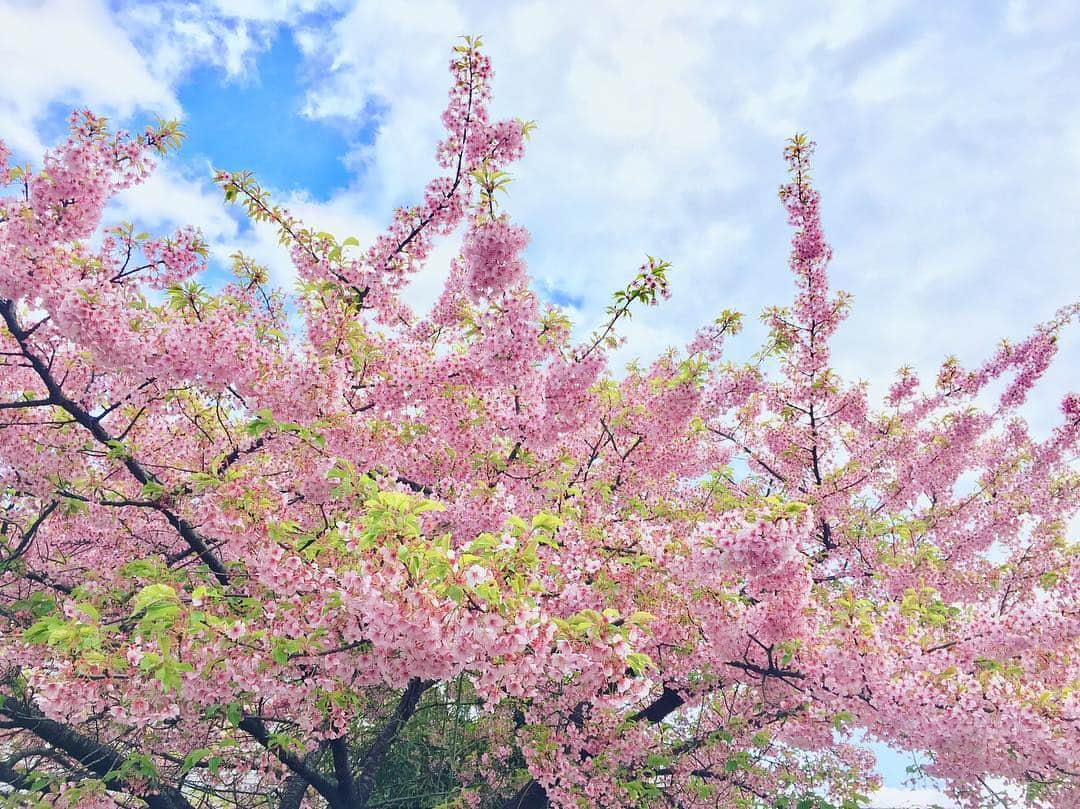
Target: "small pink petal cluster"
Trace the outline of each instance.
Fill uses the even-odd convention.
[[[476,302],[485,297],[494,298],[521,282],[525,275],[525,264],[520,256],[528,240],[528,235],[524,228],[513,226],[502,220],[494,220],[482,224],[470,230],[463,243],[462,256],[465,267],[465,288],[470,299]]]

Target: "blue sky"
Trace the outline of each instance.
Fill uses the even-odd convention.
[[[176,89],[183,112],[184,129],[187,135],[182,157],[188,160],[208,160],[217,168],[254,171],[261,182],[280,191],[306,191],[316,200],[324,200],[350,182],[344,161],[352,143],[369,140],[374,129],[369,126],[351,134],[343,121],[302,115],[309,71],[290,31],[281,28],[271,34],[269,48],[253,57],[254,63],[242,77],[230,77],[222,67],[203,63],[190,69]]]
[[[795,131],[808,131],[819,143],[815,178],[824,195],[823,216],[834,251],[833,283],[854,294],[854,312],[836,342],[838,368],[881,392],[897,367],[908,363],[930,377],[947,354],[978,363],[1001,338],[1018,339],[1064,304],[1080,299],[1080,6],[1074,0],[933,2],[678,2],[570,2],[543,0],[502,4],[441,0],[409,4],[344,0],[221,0],[205,3],[77,0],[0,0],[0,134],[21,158],[33,160],[59,135],[69,108],[82,104],[133,127],[157,114],[183,118],[190,140],[147,185],[121,198],[114,213],[159,230],[190,222],[202,227],[220,263],[239,247],[269,264],[277,281],[290,284],[292,273],[271,232],[247,227],[208,184],[209,167],[253,169],[274,194],[320,229],[368,238],[385,226],[393,205],[413,201],[436,170],[433,153],[446,91],[448,51],[460,33],[482,33],[495,65],[495,113],[539,121],[529,153],[515,171],[507,210],[533,233],[527,257],[541,294],[566,306],[584,332],[600,320],[611,291],[623,285],[646,252],[672,260],[673,300],[631,323],[623,358],[654,355],[729,307],[749,313],[789,299],[788,232],[774,192],[783,177],[782,141]],[[1025,414],[1044,431],[1053,424],[1060,396],[1077,384],[1080,344],[1075,331],[1064,334],[1060,361]],[[456,244],[449,238],[409,291],[415,303],[432,301]],[[885,755],[881,765],[891,789],[877,803],[899,802],[906,757]],[[732,354],[748,356],[762,332],[751,327]]]

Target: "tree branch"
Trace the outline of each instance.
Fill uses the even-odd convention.
[[[360,762],[360,773],[355,786],[356,807],[366,807],[375,785],[376,775],[392,744],[401,730],[415,712],[422,694],[434,685],[435,681],[412,678],[399,701],[392,717],[382,729]]]
[[[684,698],[665,684],[660,696],[645,708],[628,718],[633,722],[645,721],[656,725],[684,704]],[[513,796],[502,803],[498,809],[549,809],[550,803],[545,790],[536,780],[530,780],[519,789]]]
[[[303,760],[283,747],[271,743],[270,734],[262,720],[252,716],[245,716],[237,726],[247,733],[296,775],[302,778],[309,784],[332,806],[340,806],[339,785],[333,780],[317,772]]]
[[[54,748],[63,752],[80,763],[88,772],[105,781],[107,789],[131,793],[138,796],[151,809],[192,809],[191,805],[179,790],[156,781],[151,781],[152,792],[135,791],[118,775],[125,762],[125,757],[118,751],[92,739],[55,720],[48,718],[39,710],[28,702],[13,696],[4,695],[0,705],[0,713],[8,719],[10,725],[27,731]],[[6,781],[7,777],[0,773],[0,778]]]
[[[9,300],[0,300],[0,313],[9,331],[19,345],[23,355],[29,362],[48,390],[50,400],[67,412],[73,419],[87,430],[103,446],[113,446],[117,440],[102,426],[100,421],[64,393],[45,362],[30,349],[27,332],[21,329],[15,315],[14,302]],[[229,575],[223,563],[211,550],[206,541],[191,524],[158,503],[157,509],[190,547],[209,568],[220,584],[229,585]],[[130,456],[123,459],[124,465],[140,484],[159,481],[137,461]]]

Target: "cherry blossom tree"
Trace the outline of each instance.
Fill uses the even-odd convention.
[[[1080,506],[1080,396],[1066,397],[1059,426],[1039,438],[1016,413],[1055,354],[1055,334],[1078,314],[1075,305],[973,369],[949,359],[929,383],[904,367],[881,405],[870,405],[865,384],[842,380],[831,366],[830,342],[850,303],[830,289],[809,140],[797,135],[783,152],[791,175],[779,194],[792,228],[793,303],[766,311],[767,344],[746,363],[724,358],[723,341],[742,327],[740,314],[725,310],[684,348],[624,371],[607,366],[623,321],[668,295],[666,262],[648,257],[590,337],[577,342],[566,315],[531,291],[522,254],[529,237],[499,205],[508,166],[522,155],[530,125],[489,119],[491,64],[472,38],[455,49],[438,178],[369,247],[308,228],[244,173],[215,174],[226,199],[281,236],[299,275],[295,294],[269,288],[266,268],[237,253],[230,284],[207,289],[208,246],[193,227],[159,238],[101,220],[113,195],[142,181],[182,137],[174,122],[116,134],[88,111],[73,114],[69,140],[46,154],[40,169],[0,166],[8,183],[0,202],[0,800],[5,805],[196,807],[859,807],[878,784],[868,738],[916,752],[965,807],[1005,800],[1001,784],[1023,787],[1034,804],[1066,808],[1080,803],[1080,555],[1065,530]],[[461,229],[464,243],[430,312],[413,312],[401,294],[438,239]]]

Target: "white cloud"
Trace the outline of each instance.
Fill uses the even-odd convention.
[[[122,192],[113,201],[110,216],[127,221],[137,221],[142,228],[167,229],[189,224],[197,225],[209,241],[220,241],[235,238],[238,232],[236,220],[229,216],[221,201],[223,195],[207,180],[209,169],[194,177],[186,174],[176,162],[167,160],[161,163],[146,182]]]
[[[1078,10],[1076,3],[1071,0],[1009,0],[1006,6],[1004,18],[1005,29],[1010,33],[1021,36],[1033,33],[1060,30],[1064,21],[1077,22]]]
[[[377,135],[353,155],[361,178],[351,191],[372,219],[386,221],[392,204],[415,200],[435,169],[431,155],[445,96],[447,51],[457,33],[482,33],[496,67],[494,113],[539,120],[539,130],[516,174],[507,209],[533,232],[529,267],[545,286],[583,297],[581,332],[589,330],[613,290],[625,284],[646,251],[673,260],[673,301],[638,316],[626,352],[651,355],[729,306],[755,314],[763,306],[788,300],[787,230],[773,192],[784,176],[779,154],[785,135],[807,129],[821,143],[817,171],[830,238],[836,250],[833,281],[856,294],[855,315],[838,337],[837,360],[843,370],[883,388],[896,367],[911,361],[930,374],[948,352],[979,362],[1004,335],[1016,338],[1080,292],[1076,274],[1063,271],[1080,257],[1072,226],[1077,210],[1075,132],[1058,114],[1080,100],[1067,76],[1068,37],[1048,38],[1049,18],[1064,22],[1069,9],[1014,11],[1013,22],[941,8],[919,18],[905,12],[903,3],[827,3],[809,10],[803,4],[581,3],[530,2],[506,8],[441,0],[418,14],[405,5],[361,3],[331,27],[305,33],[305,52],[327,72],[309,96],[308,113],[377,125]],[[735,250],[718,248],[716,232],[744,234]],[[1043,422],[1051,423],[1057,395],[1045,398]]]
[[[144,50],[152,56],[152,67],[156,75],[173,85],[181,81],[190,70],[199,65],[213,65],[223,70],[229,79],[241,79],[251,75],[256,55],[270,44],[273,21],[259,17],[250,19],[218,13],[211,5],[192,2],[169,2],[157,4],[130,0],[119,0],[123,3],[119,12],[132,39],[140,43]]]
[[[928,95],[940,91],[940,79],[931,83],[930,78],[937,79],[937,75],[925,70],[927,60],[935,57],[935,51],[940,52],[941,45],[928,38],[888,53],[859,74],[851,85],[851,94],[858,103],[888,103],[904,96],[916,94]]]
[[[921,788],[906,789],[891,787],[884,787],[871,795],[869,805],[877,809],[927,809],[932,806],[939,806],[943,809],[957,809],[958,804],[943,793],[937,790]]]
[[[45,146],[37,130],[38,121],[54,103],[66,108],[82,105],[92,105],[97,113],[125,117],[138,108],[151,109],[169,116],[177,114],[180,107],[170,87],[152,73],[145,54],[129,41],[123,28],[112,18],[102,4],[93,0],[48,0],[44,3],[30,2],[0,3],[0,59],[4,75],[0,87],[0,118],[3,122],[2,136],[20,155],[37,161]]]
[[[294,20],[306,13],[349,7],[349,0],[212,0],[208,4],[221,16],[261,22],[280,22]]]
[[[52,102],[85,103],[118,115],[149,106],[176,112],[175,84],[194,64],[215,63],[234,77],[246,76],[273,25],[290,24],[319,81],[309,92],[306,113],[377,128],[373,142],[357,144],[350,162],[357,179],[324,210],[346,212],[342,233],[382,227],[395,204],[413,202],[436,169],[432,155],[446,90],[449,49],[458,33],[482,33],[496,66],[495,113],[539,120],[539,130],[516,174],[507,209],[532,231],[529,265],[543,285],[582,299],[582,332],[648,251],[674,261],[672,302],[639,315],[628,352],[656,353],[658,334],[678,341],[725,306],[755,311],[787,298],[787,231],[772,190],[784,177],[778,153],[787,132],[808,129],[821,143],[816,177],[825,194],[824,213],[836,254],[832,278],[855,295],[857,308],[834,353],[844,372],[870,378],[879,390],[895,367],[911,360],[928,371],[948,352],[975,363],[1003,336],[1018,337],[1064,302],[1080,297],[1076,263],[1075,217],[1080,205],[1080,127],[1068,113],[1080,98],[1069,76],[1069,30],[1080,22],[1070,3],[1012,3],[1000,13],[971,15],[945,6],[916,18],[900,2],[803,4],[526,2],[509,6],[438,0],[418,11],[408,4],[307,0],[130,3],[122,7],[123,27],[94,2],[0,2],[4,56],[17,78],[0,89],[6,137],[15,148],[33,152],[41,145],[36,122]],[[50,63],[57,35],[65,51],[95,69],[63,72]],[[455,245],[447,242],[417,288],[434,285]],[[193,200],[185,209],[221,229],[228,218]],[[1057,397],[1050,397],[1042,419],[1049,424]],[[734,250],[716,233],[739,234]]]
[[[391,104],[386,116],[378,119],[378,137],[372,146],[364,150],[364,163],[370,170],[364,179],[364,194],[370,207],[389,217],[391,202],[420,195],[425,181],[435,174],[434,145],[441,136],[439,113],[444,104],[447,84],[445,77],[452,44],[465,22],[452,3],[443,0],[426,5],[422,14],[407,4],[384,3],[358,5],[329,30],[300,32],[299,45],[314,60],[328,60],[328,75],[310,92],[306,112],[312,116],[351,119],[369,124],[363,114],[370,103]]]

